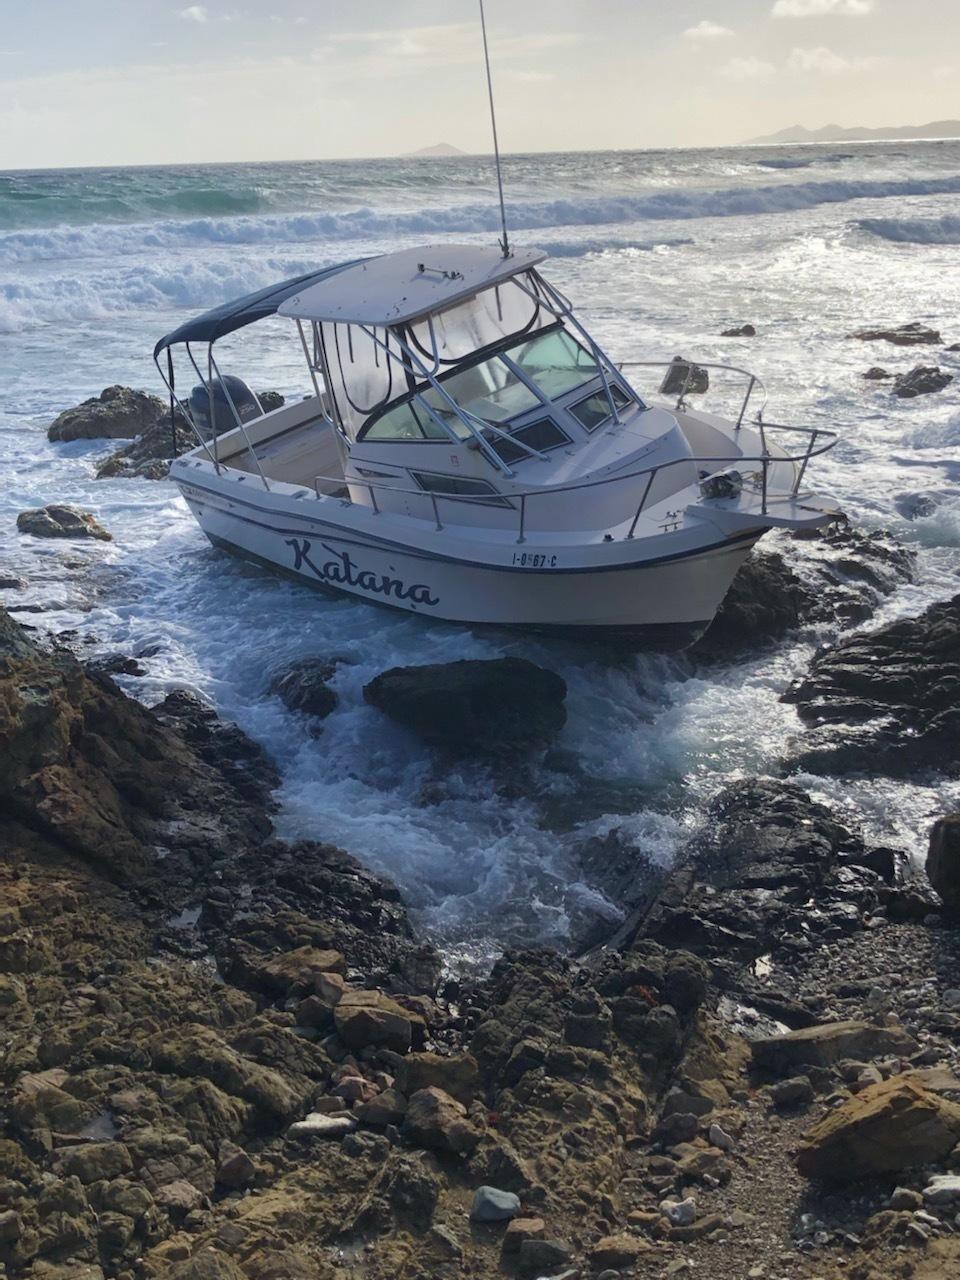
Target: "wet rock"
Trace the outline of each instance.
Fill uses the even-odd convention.
[[[844,1022],[817,1025],[779,1035],[762,1038],[752,1042],[751,1049],[754,1063],[762,1070],[781,1075],[800,1066],[830,1067],[845,1057],[861,1060],[888,1055],[908,1056],[918,1050],[917,1042],[901,1028],[876,1026],[852,1020]]]
[[[337,694],[328,686],[340,663],[320,658],[299,660],[274,675],[269,686],[269,692],[279,697],[289,709],[323,719],[334,711],[338,703]]]
[[[673,360],[660,386],[660,394],[667,396],[707,393],[709,387],[709,374],[707,370],[678,355]]]
[[[364,687],[365,700],[429,742],[471,755],[486,755],[513,748],[531,747],[553,739],[566,723],[566,684],[559,676],[524,659],[504,658],[489,660],[470,660],[387,670]]]
[[[734,327],[721,331],[720,337],[755,337],[757,333],[756,327],[749,323]]]
[[[862,375],[865,380],[876,381],[886,380],[890,379],[893,375],[881,367],[876,366],[872,367]]]
[[[953,814],[939,818],[932,828],[926,862],[926,872],[932,886],[948,909],[953,912],[960,911],[960,815]]]
[[[52,504],[42,508],[23,511],[17,516],[17,528],[20,532],[38,537],[50,538],[91,539],[103,541],[112,540],[112,536],[91,514],[73,506],[60,504]]]
[[[334,1020],[338,1035],[349,1049],[358,1050],[375,1045],[403,1054],[412,1046],[414,1021],[421,1021],[383,993],[374,991],[347,991],[334,1008]]]
[[[27,586],[27,582],[23,579],[13,576],[0,574],[0,590],[19,590],[23,589]]]
[[[86,400],[76,407],[63,411],[48,429],[48,438],[52,441],[69,441],[82,438],[133,438],[154,427],[166,414],[166,405],[155,396],[127,387],[116,385],[105,388],[99,395]]]
[[[828,1114],[806,1134],[795,1163],[803,1176],[829,1182],[839,1182],[900,1171],[940,1160],[950,1152],[960,1138],[960,1106],[926,1089],[902,1075],[867,1088]]]
[[[918,366],[908,373],[897,375],[894,380],[893,394],[900,398],[911,399],[923,395],[936,393],[944,389],[953,382],[954,376],[936,366]]]
[[[849,336],[864,341],[885,341],[897,346],[942,345],[942,337],[938,331],[917,322],[912,322],[897,327],[864,329]]]
[[[435,1086],[443,1090],[463,1105],[469,1105],[477,1095],[480,1085],[479,1067],[475,1058],[469,1054],[459,1054],[444,1056],[433,1053],[411,1053],[405,1057],[398,1071],[396,1084],[399,1090],[408,1097],[422,1089]]]
[[[334,1139],[342,1137],[357,1128],[357,1122],[352,1116],[344,1114],[329,1115],[319,1112],[311,1112],[305,1118],[290,1125],[286,1132],[288,1138],[297,1140]]]
[[[440,1089],[430,1087],[419,1091],[410,1097],[403,1124],[403,1134],[412,1144],[433,1150],[467,1156],[474,1151],[480,1139],[480,1133],[466,1117],[466,1108]]]
[[[953,773],[960,762],[960,741],[957,696],[960,686],[960,596],[932,606],[918,617],[902,619],[873,631],[858,633],[821,652],[812,663],[808,674],[786,694],[783,700],[794,703],[808,728],[789,764],[811,772],[841,773],[856,772],[905,776],[925,767]]]
[[[521,1211],[521,1203],[519,1197],[514,1193],[489,1186],[480,1186],[475,1193],[470,1213],[471,1220],[478,1222],[495,1222],[508,1221],[518,1216]]]

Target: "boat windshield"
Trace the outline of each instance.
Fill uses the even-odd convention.
[[[550,401],[597,377],[599,370],[593,356],[561,327],[526,339],[488,359],[440,376],[443,393],[431,385],[375,417],[359,435],[364,440],[447,439],[446,425],[460,438],[468,438],[470,431],[450,403],[452,399],[466,414],[498,427],[546,401]]]

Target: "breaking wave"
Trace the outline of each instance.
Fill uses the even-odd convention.
[[[945,216],[937,219],[861,219],[857,224],[860,229],[870,234],[895,243],[941,245],[960,244],[960,216]]]
[[[214,245],[271,245],[394,239],[401,237],[498,232],[500,215],[492,201],[388,212],[365,206],[347,211],[309,212],[271,216],[201,217],[133,224],[115,224],[13,231],[0,235],[0,264],[14,264],[82,257],[116,257],[133,253]],[[816,182],[709,190],[679,189],[639,194],[519,201],[508,205],[509,223],[518,232],[569,226],[598,226],[642,221],[685,220],[781,213],[856,200],[960,193],[960,175],[925,179]]]

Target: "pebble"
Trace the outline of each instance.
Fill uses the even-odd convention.
[[[508,1221],[514,1218],[520,1213],[521,1203],[518,1197],[513,1193],[490,1186],[484,1185],[476,1190],[470,1214],[471,1220],[478,1222],[487,1222]]]
[[[696,1202],[692,1197],[679,1201],[666,1199],[660,1203],[659,1207],[662,1214],[675,1226],[690,1226],[696,1221]]]
[[[710,1126],[708,1133],[709,1140],[712,1145],[726,1152],[731,1152],[735,1149],[736,1145],[734,1138],[729,1134],[718,1124],[715,1123]]]

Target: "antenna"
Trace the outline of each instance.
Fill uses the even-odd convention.
[[[483,0],[479,0],[479,5],[489,102],[501,217],[502,237],[499,242],[504,258],[511,256],[508,239],[500,154],[499,148],[487,35]]]

